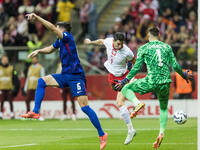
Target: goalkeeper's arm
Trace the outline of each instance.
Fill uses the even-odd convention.
[[[180,75],[181,75],[183,78],[184,74],[180,65],[178,64],[173,52],[170,46],[169,48],[169,56],[170,64],[171,64],[173,69]]]
[[[169,59],[170,57],[170,62],[173,68],[178,74],[182,76],[182,78],[183,78],[188,82],[190,81],[188,81],[191,77],[191,75],[189,73],[190,70],[185,70],[187,71],[183,72],[181,67],[178,63],[170,46],[170,55]]]

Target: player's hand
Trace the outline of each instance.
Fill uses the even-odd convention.
[[[115,88],[116,91],[121,91],[121,90],[124,86],[125,84],[129,82],[130,81],[126,78],[122,79],[124,80],[114,80],[116,83],[117,81],[117,83],[114,88]]]
[[[35,13],[31,13],[26,15],[28,21],[35,21],[37,16]]]
[[[36,56],[39,52],[39,50],[36,50],[34,51],[28,55],[28,58]]]
[[[186,81],[188,84],[190,79],[191,80],[193,75],[189,72],[192,71],[188,69],[188,71],[187,69],[184,73],[183,71],[183,77]]]
[[[84,40],[84,44],[90,44],[91,42],[91,40],[87,38]]]

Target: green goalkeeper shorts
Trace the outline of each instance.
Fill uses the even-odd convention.
[[[140,93],[142,95],[146,93],[153,92],[155,92],[156,93],[158,98],[160,102],[161,109],[166,109],[166,108],[168,104],[169,95],[169,91],[170,85],[172,83],[157,84],[153,84],[149,82],[148,78],[143,78],[141,79],[135,79],[133,82],[129,83],[123,87],[122,92],[122,93],[127,89],[129,89],[133,91],[133,92]]]

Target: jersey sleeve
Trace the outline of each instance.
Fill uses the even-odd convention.
[[[104,39],[103,45],[104,43],[105,47],[108,47],[111,41],[111,38],[108,38]]]
[[[130,61],[134,58],[134,55],[132,51],[128,48],[127,60]]]
[[[58,39],[53,43],[53,47],[55,48],[59,48],[60,43]]]
[[[183,77],[183,72],[181,66],[178,64],[173,52],[171,47],[169,47],[169,58],[170,64],[171,64],[173,69],[180,75]]]
[[[130,80],[137,74],[141,67],[144,61],[143,50],[144,49],[140,48],[138,50],[137,57],[136,61],[133,67],[129,73],[126,77],[129,81]]]

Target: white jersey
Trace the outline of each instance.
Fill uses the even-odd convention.
[[[133,52],[124,44],[123,43],[123,48],[122,48],[119,50],[115,50],[113,46],[113,38],[107,38],[104,40],[104,44],[106,48],[107,56],[107,60],[104,64],[104,65],[109,72],[110,73],[117,77],[123,76],[126,73],[127,69],[127,62],[132,60],[134,56]]]

